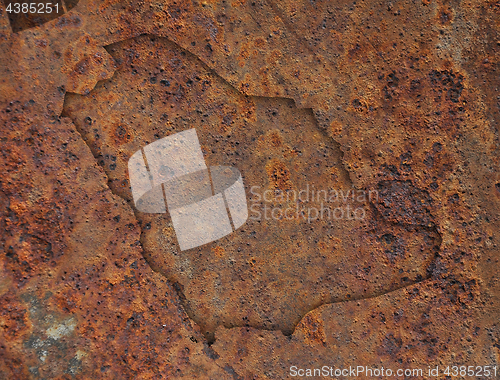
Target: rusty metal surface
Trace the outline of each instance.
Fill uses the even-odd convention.
[[[375,296],[427,278],[441,242],[430,213],[431,200],[407,182],[380,182],[379,199],[364,199],[362,194],[354,194],[356,202],[349,202],[349,211],[342,199],[329,201],[335,194],[330,189],[349,193],[351,182],[341,163],[341,153],[334,142],[319,129],[310,111],[298,109],[289,100],[242,96],[195,58],[167,40],[144,36],[137,39],[110,46],[108,50],[119,66],[111,80],[101,83],[87,96],[67,95],[63,115],[71,118],[108,176],[111,190],[131,203],[132,197],[127,181],[127,162],[133,153],[154,140],[190,127],[197,128],[207,162],[238,167],[245,179],[251,210],[251,220],[234,234],[211,244],[179,254],[171,221],[167,215],[136,213],[143,230],[142,241],[147,261],[181,289],[189,315],[211,336],[217,326],[250,326],[283,331],[289,334],[304,315],[321,304]],[[416,220],[399,220],[389,208],[406,201],[401,214],[411,213]],[[310,206],[329,208],[322,220]],[[367,214],[365,219],[354,219],[353,209]],[[300,191],[303,202],[296,202]],[[369,208],[374,201],[377,212]]]
[[[95,2],[82,0],[64,15],[40,26],[14,33],[4,6],[0,13],[0,119],[2,232],[0,270],[0,379],[51,378],[286,378],[291,364],[299,367],[364,365],[407,368],[435,365],[498,365],[498,207],[500,200],[498,140],[499,5],[496,1],[470,2],[237,1],[233,2]],[[249,201],[253,205],[251,187],[267,190],[338,189],[377,190],[377,198],[352,202],[367,211],[364,220],[309,221],[302,218],[249,220],[240,230],[214,243],[179,253],[169,216],[135,212],[127,177],[127,162],[132,153],[154,140],[195,126],[208,164],[237,166],[243,176]],[[270,207],[284,204],[274,199]]]

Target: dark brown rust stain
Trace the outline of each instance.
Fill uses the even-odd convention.
[[[409,181],[383,181],[378,184],[378,199],[374,204],[377,209],[385,220],[395,223],[406,225],[423,226],[431,228],[436,226],[430,211],[433,207],[431,198],[427,191],[418,189]]]
[[[452,8],[448,5],[446,4],[442,4],[438,10],[438,21],[441,25],[445,25],[450,24],[453,22],[453,12]]]

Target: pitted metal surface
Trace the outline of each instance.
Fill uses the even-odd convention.
[[[372,365],[427,368],[432,365],[498,365],[498,207],[500,200],[498,145],[498,109],[499,7],[495,1],[471,2],[236,1],[232,2],[98,2],[82,0],[62,16],[26,30],[14,29],[3,4],[0,14],[0,140],[2,225],[0,271],[0,377],[11,379],[38,378],[287,378],[289,367]],[[233,233],[211,244],[180,252],[169,215],[144,214],[133,207],[126,162],[134,152],[157,139],[195,127],[207,165],[235,166],[241,172],[249,206],[257,198],[250,189],[287,191],[308,188],[366,191],[377,190],[377,198],[353,202],[367,212],[363,220],[251,219]],[[283,207],[285,201],[273,199],[269,205]]]

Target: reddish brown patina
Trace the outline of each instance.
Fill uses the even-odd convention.
[[[278,379],[289,377],[289,366],[302,368],[363,366],[397,368],[425,368],[438,365],[499,365],[498,243],[500,191],[498,132],[499,112],[500,5],[495,1],[450,2],[258,1],[96,2],[65,2],[66,13],[45,23],[20,23],[0,4],[0,202],[2,206],[0,266],[0,378],[97,378]],[[134,209],[126,165],[132,153],[157,139],[195,127],[208,165],[232,165],[242,172],[249,208],[250,219],[240,229],[216,242],[181,252],[168,214],[145,214]],[[327,204],[331,208],[347,205],[364,210],[363,218],[323,218],[306,213],[312,207],[321,208],[322,197],[309,196],[290,218],[263,216],[263,208],[296,208],[295,199],[258,200],[257,195],[314,189],[366,196]]]

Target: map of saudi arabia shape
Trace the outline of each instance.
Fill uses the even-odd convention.
[[[317,220],[310,222],[302,217],[280,220],[249,217],[245,225],[219,240],[185,251],[179,249],[170,215],[134,212],[142,227],[141,241],[148,264],[175,284],[189,316],[199,324],[210,340],[217,326],[251,326],[291,333],[304,314],[323,304],[377,296],[427,278],[442,239],[433,225],[401,225],[384,216],[372,201],[354,203],[366,212],[365,219]],[[347,193],[353,187],[342,165],[340,148],[318,127],[310,109],[297,109],[291,99],[244,96],[215,74],[198,59],[166,39],[146,36],[111,45],[106,49],[116,60],[118,68],[113,78],[99,83],[87,97],[68,93],[63,114],[71,118],[108,176],[111,190],[133,205],[126,164],[134,153],[149,144],[172,134],[195,128],[207,166],[221,165],[237,168],[242,175],[249,206],[263,206],[251,192],[253,185],[262,191],[271,190],[335,189]],[[381,184],[382,193],[395,192],[402,196],[418,194],[424,203],[426,194],[405,183]],[[267,206],[294,206],[276,202]]]

